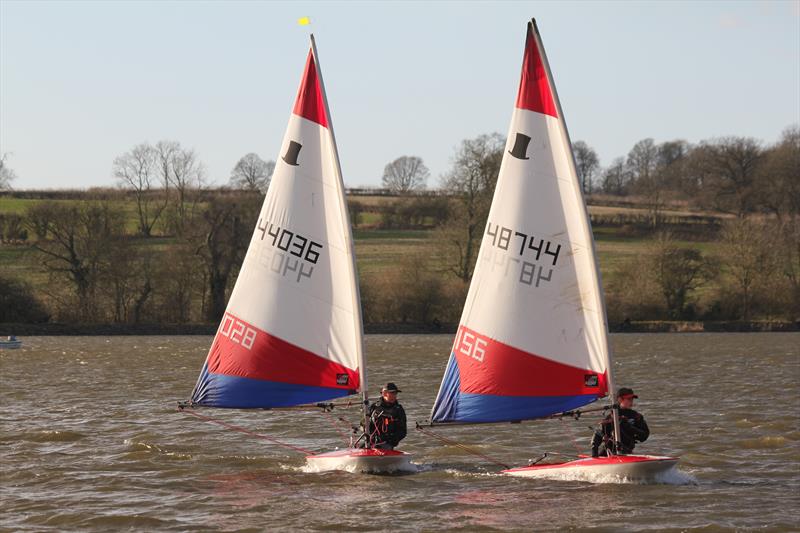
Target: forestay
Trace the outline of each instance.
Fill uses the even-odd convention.
[[[274,173],[239,275],[192,396],[192,405],[235,408],[270,408],[322,401],[355,393],[363,386],[362,327],[351,235],[335,141],[313,38],[312,45]]]
[[[505,151],[476,266],[447,368],[432,411],[431,422],[473,423],[523,420],[546,416],[582,406],[606,395],[608,388],[609,353],[604,305],[595,258],[594,245],[566,128],[536,26],[529,23],[520,84]]]

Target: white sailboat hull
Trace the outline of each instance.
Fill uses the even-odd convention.
[[[416,472],[416,468],[411,462],[411,454],[396,450],[362,449],[354,448],[340,450],[307,456],[306,470],[312,472],[323,472],[341,470],[356,473],[383,473],[406,472]]]
[[[662,475],[676,466],[678,458],[662,456],[638,455],[625,455],[598,458],[582,457],[574,461],[546,464],[539,464],[526,467],[513,468],[502,472],[507,475],[522,477],[573,480],[581,480],[594,482],[603,481],[614,481],[657,482]]]

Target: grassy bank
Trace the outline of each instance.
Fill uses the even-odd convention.
[[[663,298],[654,284],[640,284],[644,292],[636,293],[630,278],[643,276],[650,267],[641,260],[651,256],[664,232],[670,233],[670,249],[692,251],[725,267],[724,262],[725,246],[720,238],[721,229],[731,217],[720,213],[695,211],[680,203],[661,208],[658,228],[652,226],[652,214],[644,201],[631,197],[589,197],[589,209],[613,331],[734,331],[793,330],[795,317],[760,311],[744,321],[726,310],[726,276],[719,274],[691,288],[691,317],[668,317],[658,302]],[[417,214],[404,219],[396,214],[413,206],[413,198],[360,195],[349,200],[358,204],[354,234],[358,266],[361,279],[367,332],[383,333],[452,332],[460,314],[467,286],[453,274],[446,239],[442,235],[440,218],[430,208],[446,204],[424,204]],[[22,281],[31,287],[35,296],[51,310],[51,324],[15,329],[22,334],[208,334],[214,332],[214,324],[202,324],[207,297],[202,279],[196,280],[189,297],[192,311],[185,319],[188,324],[160,325],[165,321],[146,317],[140,324],[70,325],[70,310],[63,297],[70,280],[56,271],[43,268],[44,255],[35,249],[37,238],[31,227],[24,238],[5,239],[0,248],[0,269],[4,277]],[[75,206],[90,199],[103,201],[122,217],[124,238],[130,245],[131,258],[152,253],[173,262],[176,253],[198,262],[186,244],[161,223],[155,225],[151,237],[137,236],[136,200],[120,191],[86,194],[83,200],[80,191],[57,192],[49,191],[39,196],[30,192],[20,195],[0,194],[0,217],[25,217],[27,212],[46,201]],[[207,199],[194,204],[200,210],[207,208]],[[212,192],[206,194],[231,195],[229,191]],[[666,318],[691,318],[690,322],[672,320]],[[229,291],[235,279],[236,268],[227,288]],[[159,305],[170,306],[169,297]],[[425,289],[415,287],[425,281]]]

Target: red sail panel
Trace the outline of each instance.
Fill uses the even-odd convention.
[[[208,372],[218,374],[294,384],[355,390],[359,388],[359,377],[357,369],[351,369],[296,346],[255,327],[230,314],[226,313],[214,340],[207,360]]]
[[[516,105],[517,108],[526,109],[558,118],[557,108],[552,93],[546,70],[533,32],[533,26],[529,23],[527,35],[520,83]]]
[[[317,123],[324,127],[328,128],[328,122],[322,88],[320,84],[320,79],[317,70],[316,63],[313,56],[313,51],[310,50],[307,59],[303,76],[301,81],[293,111],[294,114],[302,117]]]
[[[554,361],[544,357],[526,352],[487,337],[461,325],[457,334],[453,352],[457,360],[460,376],[460,391],[465,393],[504,396],[570,396],[593,395],[600,397],[607,393],[607,383],[606,374],[600,374],[594,371],[575,367]]]

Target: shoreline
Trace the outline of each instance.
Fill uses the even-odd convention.
[[[10,335],[23,336],[95,336],[202,335],[211,336],[215,334],[217,326],[213,324],[74,324],[47,323],[43,324],[0,324],[0,336]],[[611,333],[660,333],[789,332],[800,332],[800,322],[762,321],[709,321],[705,322],[687,321],[630,321],[620,324],[612,324],[609,329]],[[367,324],[364,329],[365,334],[454,334],[457,328],[456,324],[423,325],[417,324]]]

